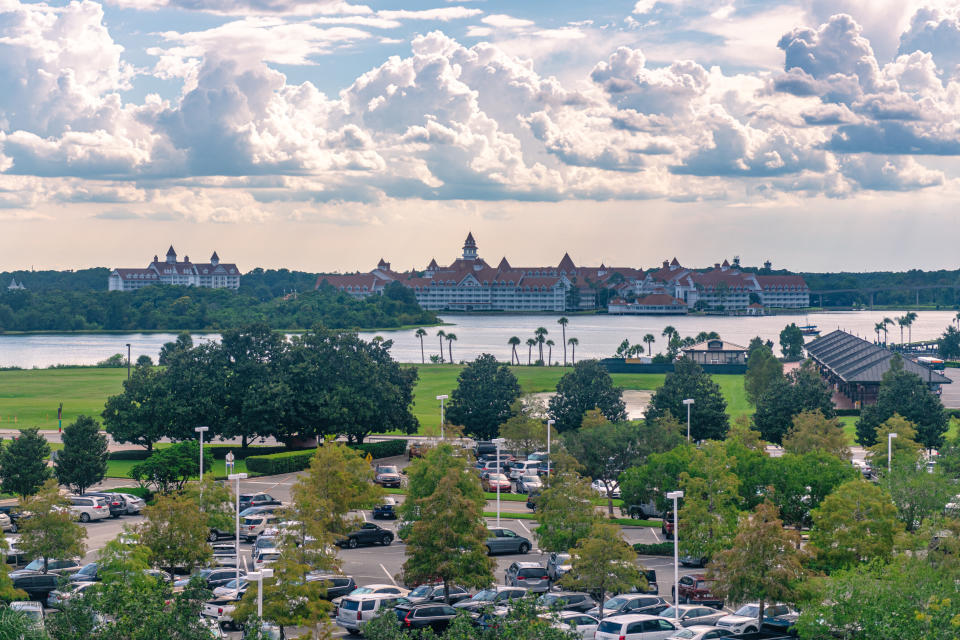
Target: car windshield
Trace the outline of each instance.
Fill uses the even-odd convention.
[[[478,592],[471,597],[471,601],[493,601],[497,593],[495,589],[487,589]]]
[[[603,605],[605,609],[617,609],[623,606],[628,600],[627,598],[621,596],[617,596],[607,601]]]
[[[397,474],[398,472],[397,467],[393,466],[381,466],[379,469],[379,473],[384,474]]]
[[[561,596],[556,595],[552,594],[545,594],[539,598],[540,604],[547,606],[551,606],[560,600]]]
[[[676,614],[674,609],[672,606],[665,609],[657,615],[666,618],[675,618]]]
[[[37,608],[20,608],[19,611],[28,617],[38,621],[42,620],[43,616],[42,611]]]
[[[79,570],[75,575],[78,576],[95,576],[97,572],[97,563],[89,563]]]
[[[568,564],[571,558],[570,554],[561,553],[556,555],[556,559],[558,564]]]
[[[432,589],[432,586],[428,585],[420,585],[410,592],[410,596],[415,598],[428,596]]]
[[[537,476],[526,475],[522,477],[524,483],[539,483],[540,481],[538,476]]]
[[[375,590],[369,587],[359,587],[350,592],[350,595],[361,595],[371,593]]]
[[[672,638],[678,638],[687,639],[696,637],[697,632],[687,629],[683,629],[673,633]],[[660,616],[666,617],[662,612]]]
[[[734,615],[742,616],[746,617],[755,618],[759,615],[759,609],[758,605],[754,605],[745,605],[736,611]]]
[[[223,585],[226,589],[236,589],[238,583],[236,577]],[[246,585],[246,580],[241,577],[239,584],[241,588]]]
[[[26,570],[41,571],[43,568],[43,558],[38,558],[28,564],[25,568]],[[52,559],[48,561],[48,566],[53,566],[56,561]]]

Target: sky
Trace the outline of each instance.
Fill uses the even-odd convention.
[[[0,270],[143,266],[171,245],[197,262],[213,253],[240,266],[347,272],[372,269],[382,256],[400,270],[453,261],[469,230],[491,264],[505,255],[514,265],[556,265],[566,250],[577,264],[652,267],[674,256],[687,266],[706,266],[740,255],[741,263],[802,271],[955,269],[960,225],[960,0],[384,0],[117,0],[58,2],[0,1]]]

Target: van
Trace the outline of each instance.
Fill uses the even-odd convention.
[[[601,620],[595,635],[596,640],[659,640],[669,638],[682,628],[666,618],[641,614],[629,614],[625,615],[614,616]]]
[[[393,606],[399,596],[395,594],[380,594],[373,593],[367,594],[348,596],[343,597],[340,601],[335,622],[338,626],[342,627],[352,634],[361,632],[364,625],[377,616],[385,609]]]
[[[487,441],[478,441],[476,444],[474,449],[475,457],[479,459],[482,456],[486,454],[496,454],[497,450],[497,446],[493,442]]]
[[[68,496],[69,506],[70,511],[82,522],[86,523],[95,520],[100,520],[110,517],[110,510],[104,498],[93,496],[86,497],[82,496]]]

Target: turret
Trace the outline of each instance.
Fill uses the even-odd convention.
[[[463,247],[463,259],[468,260],[475,260],[477,257],[477,246],[471,232],[469,232]]]

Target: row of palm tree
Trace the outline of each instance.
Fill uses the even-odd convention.
[[[528,347],[528,365],[532,365],[532,350],[536,345],[539,349],[540,358],[539,362],[544,362],[543,357],[543,346],[548,347],[547,362],[552,362],[552,347],[556,345],[553,340],[545,339],[546,329],[540,327],[535,333],[535,337],[528,338],[525,343]],[[520,365],[520,359],[516,349],[521,345],[521,339],[516,336],[511,336],[508,340],[508,345],[511,346],[511,364],[515,364]],[[566,366],[566,345],[570,345],[572,349],[572,355],[571,362],[575,364],[575,349],[579,342],[577,338],[571,337],[564,342],[564,349],[565,355],[564,366]],[[542,329],[543,333],[539,333]]]
[[[449,333],[441,329],[437,333],[440,343],[440,352],[439,359],[442,364],[444,361],[444,346],[443,342],[446,338],[448,348],[449,360],[450,364],[454,362],[452,354],[452,342],[457,341],[457,337],[453,332]],[[425,356],[423,339],[427,336],[427,331],[422,328],[418,328],[415,333],[415,337],[419,339],[421,343],[421,351],[422,363],[425,363]],[[435,357],[431,356],[432,360]]]

